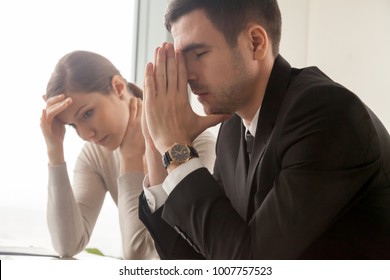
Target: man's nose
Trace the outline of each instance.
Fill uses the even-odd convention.
[[[197,73],[196,64],[189,59],[186,59],[186,66],[187,78],[188,82],[192,81],[196,81],[198,78],[196,77],[198,77],[196,73]]]
[[[191,82],[197,82],[198,80],[198,75],[196,73],[195,69],[194,69],[187,67],[187,82],[191,84]]]

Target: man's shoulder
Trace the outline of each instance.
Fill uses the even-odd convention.
[[[292,68],[292,78],[288,90],[287,98],[297,100],[308,100],[313,103],[327,101],[349,102],[353,100],[361,103],[357,95],[345,87],[328,76],[317,67],[313,66],[300,69]]]
[[[290,86],[294,87],[299,85],[302,86],[310,87],[323,85],[334,86],[341,86],[333,80],[326,74],[316,66],[309,66],[311,67],[300,68],[300,69],[296,68],[292,68],[292,77],[291,81]]]

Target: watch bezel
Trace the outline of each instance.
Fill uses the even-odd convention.
[[[195,157],[199,157],[197,150],[193,147],[185,144],[176,143],[170,147],[168,151],[166,151],[162,157],[162,161],[164,168],[166,168],[172,163],[176,163],[181,164],[186,162]],[[186,155],[184,159],[177,158],[172,152],[173,149],[178,147],[180,146],[182,150],[183,148],[188,151],[184,154]]]
[[[175,143],[168,151],[171,161],[171,163],[182,163],[186,162],[191,159],[191,151],[188,145],[181,144],[177,143]],[[179,148],[180,148],[180,151],[175,152],[177,151],[175,150]],[[181,152],[185,150],[185,154],[184,152]]]

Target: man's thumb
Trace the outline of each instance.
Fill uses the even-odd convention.
[[[200,127],[204,129],[201,131],[203,131],[224,121],[229,119],[232,115],[230,114],[212,114],[210,115],[204,116],[200,118],[201,123]]]

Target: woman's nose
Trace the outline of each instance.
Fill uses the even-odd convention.
[[[94,130],[90,127],[86,125],[79,125],[77,128],[77,132],[80,137],[81,138],[85,141],[90,141],[95,135],[95,134]]]

